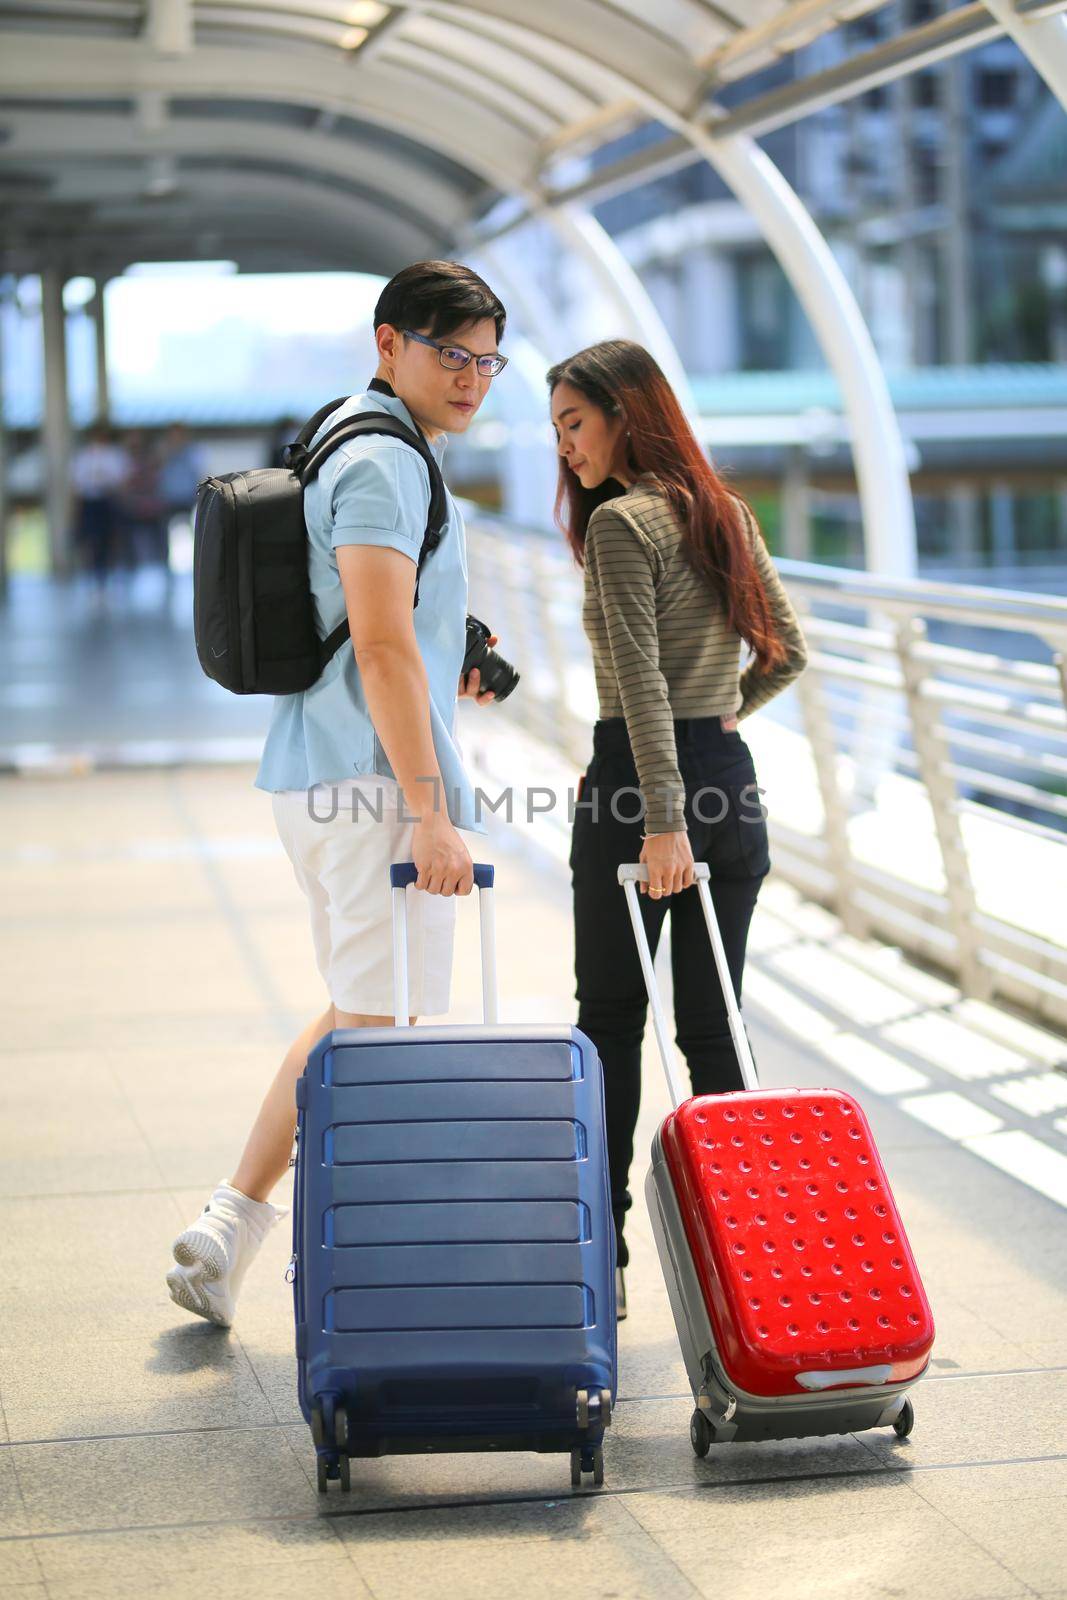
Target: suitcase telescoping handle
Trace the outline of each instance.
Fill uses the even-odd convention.
[[[409,1015],[409,989],[407,951],[407,914],[406,887],[416,883],[418,872],[414,863],[395,863],[389,868],[392,890],[395,1021],[397,1027],[407,1027]],[[495,909],[493,897],[494,865],[474,863],[473,868],[474,882],[479,892],[483,1013],[485,1024],[495,1024],[498,1020],[495,932]]]
[[[642,864],[622,864],[618,870],[618,880],[624,889],[653,1015],[654,1029],[675,1110],[690,1097],[677,1068],[668,1036],[666,1021],[639,903],[637,883],[649,881],[648,867]],[[758,1088],[757,1074],[735,994],[709,888],[709,868],[707,863],[695,863],[696,886],[705,918],[728,1014],[729,1024],[746,1090]]]

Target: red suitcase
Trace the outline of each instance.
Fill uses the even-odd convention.
[[[688,1097],[673,1059],[635,887],[647,878],[647,867],[620,867],[674,1109],[656,1133],[646,1188],[648,1206],[694,1398],[691,1438],[698,1456],[716,1442],[839,1433],[891,1425],[902,1438],[912,1429],[913,1411],[906,1392],[927,1367],[934,1336],[931,1311],[867,1120],[853,1097],[834,1089],[761,1090],[731,982],[708,886],[708,866],[697,864],[697,884],[746,1090],[721,1095]]]

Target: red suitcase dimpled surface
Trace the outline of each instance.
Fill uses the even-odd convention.
[[[740,1388],[759,1395],[799,1394],[798,1373],[888,1366],[887,1382],[917,1377],[927,1363],[934,1332],[930,1309],[865,1116],[853,1098],[833,1090],[786,1090],[765,1090],[695,1098],[683,1104],[663,1125],[663,1143],[725,1372]]]

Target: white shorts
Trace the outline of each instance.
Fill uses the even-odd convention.
[[[402,792],[395,778],[366,776],[271,794],[278,833],[309,904],[316,961],[333,1004],[344,1012],[394,1016],[390,863],[411,861],[414,822],[403,821]],[[407,892],[409,1015],[441,1015],[449,1010],[456,906],[454,896],[433,895],[410,887]]]

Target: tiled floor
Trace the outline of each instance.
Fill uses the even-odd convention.
[[[620,1400],[606,1448],[606,1486],[572,1492],[565,1458],[535,1455],[394,1457],[354,1463],[352,1498],[315,1493],[313,1448],[295,1402],[286,1228],[276,1229],[245,1288],[237,1327],[228,1334],[187,1317],[170,1304],[163,1281],[170,1239],[230,1167],[264,1087],[290,1037],[324,1005],[300,898],[249,767],[11,779],[0,784],[0,970],[4,987],[4,1047],[0,1083],[0,1597],[314,1594],[431,1600],[505,1593],[643,1600],[691,1596],[792,1600],[801,1595],[958,1600],[1061,1594],[1067,1585],[1067,1213],[1053,1199],[986,1159],[965,1129],[915,1115],[912,1099],[951,1093],[1053,1149],[1055,1109],[1009,1104],[996,1089],[1057,1068],[1059,1042],[961,1004],[951,988],[842,938],[834,923],[769,881],[754,928],[747,1016],[764,1082],[836,1082],[861,1094],[873,1122],[926,1278],[940,1333],[931,1375],[916,1391],[916,1432],[716,1448],[700,1462],[687,1441],[691,1404],[646,1216],[631,1214],[630,1318],[620,1328]],[[517,832],[494,837],[503,1016],[526,1020],[573,1019],[568,882],[563,868]],[[474,900],[461,904],[453,1021],[478,1016],[477,918]],[[638,1148],[646,1149],[667,1101],[660,1066],[649,1050]],[[804,1013],[763,1009],[760,998],[787,994],[825,1019],[817,1037],[803,1037]],[[854,969],[859,1012],[834,1009]]]
[[[87,754],[91,763],[168,758],[176,749],[189,752],[192,759],[253,758],[271,716],[269,697],[231,695],[207,678],[199,668],[192,636],[192,586],[189,574],[172,574],[168,582],[161,568],[143,568],[133,575],[112,573],[106,602],[98,604],[85,574],[62,583],[21,575],[12,578],[7,599],[0,602],[0,770],[76,762]]]

